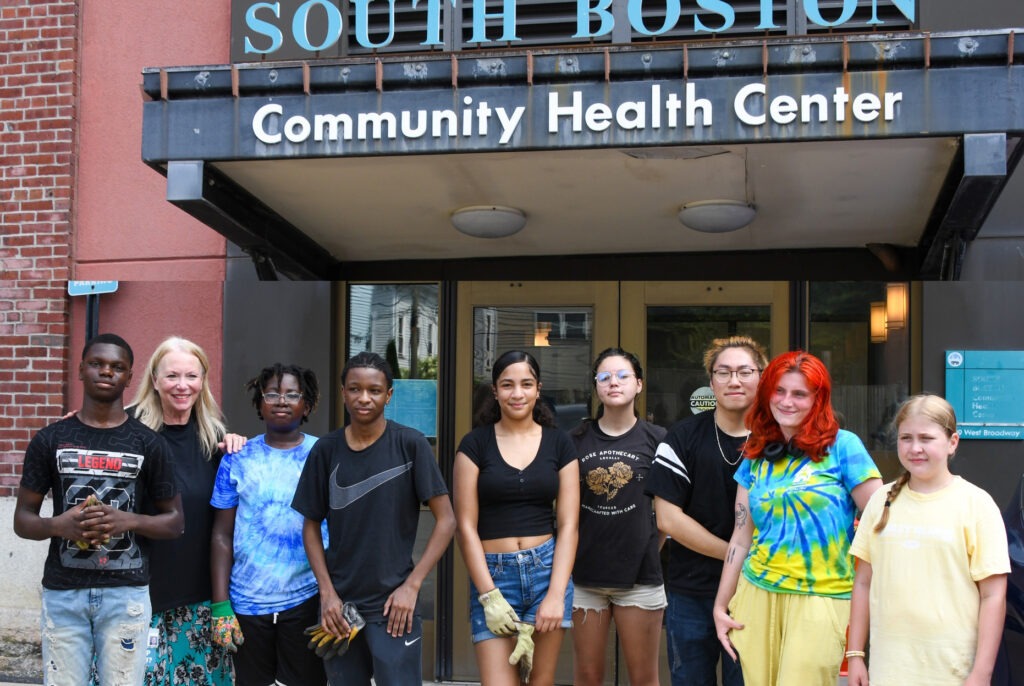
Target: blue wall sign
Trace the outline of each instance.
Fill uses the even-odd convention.
[[[1024,351],[954,351],[945,352],[945,369],[946,397],[956,411],[960,436],[965,439],[1024,439]]]
[[[437,437],[437,380],[413,379],[395,379],[393,385],[394,391],[390,402],[385,408],[384,417],[418,430],[428,437]]]
[[[112,293],[117,290],[119,281],[69,281],[67,289],[70,296],[76,296],[97,294]]]

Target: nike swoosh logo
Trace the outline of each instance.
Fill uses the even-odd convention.
[[[412,641],[406,640],[404,643],[407,648],[408,647],[414,644],[419,641],[422,637],[423,636],[421,636],[411,640]]]
[[[413,468],[411,462],[385,471],[368,478],[361,482],[346,487],[338,486],[337,481],[338,466],[331,474],[330,493],[330,508],[336,510],[345,508],[384,484],[400,476]]]

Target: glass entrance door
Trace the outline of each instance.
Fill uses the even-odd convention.
[[[703,353],[711,340],[732,335],[748,335],[765,346],[771,356],[787,349],[789,316],[788,301],[788,284],[784,282],[730,282],[708,283],[652,282],[622,282],[621,287],[621,346],[627,350],[639,352],[646,371],[645,392],[640,396],[641,410],[648,420],[665,427],[701,409],[707,409],[707,396],[700,393],[708,386],[707,375],[703,368]]]
[[[459,285],[457,326],[456,433],[460,437],[471,429],[473,414],[490,391],[490,373],[494,360],[507,349],[523,349],[536,356],[542,369],[543,399],[554,407],[559,425],[568,430],[590,413],[592,397],[591,362],[598,352],[615,344],[638,354],[645,367],[646,384],[637,409],[655,422],[666,426],[701,407],[700,389],[708,384],[702,368],[702,352],[713,338],[735,334],[751,335],[774,353],[786,350],[789,319],[787,282],[696,283],[682,282],[466,282]],[[454,577],[453,636],[453,679],[480,681],[469,633],[469,585],[464,563],[457,551]],[[607,654],[606,684],[627,684],[625,665],[619,662],[613,637]],[[571,632],[564,644],[556,678],[559,684],[572,684]],[[667,667],[663,662],[662,683],[669,684]]]

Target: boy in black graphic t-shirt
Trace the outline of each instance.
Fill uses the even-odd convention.
[[[146,551],[138,538],[175,538],[181,534],[184,523],[164,440],[123,411],[123,393],[131,379],[132,351],[124,340],[113,334],[100,334],[86,343],[78,373],[84,389],[83,405],[78,414],[40,429],[27,449],[14,517],[14,530],[21,537],[34,540],[51,539],[43,575],[43,661],[46,683],[85,683],[94,658],[101,683],[142,683],[146,656],[145,642],[151,614],[148,590],[149,571]],[[39,514],[46,494],[54,496],[52,517]],[[158,514],[142,515],[149,503]]]

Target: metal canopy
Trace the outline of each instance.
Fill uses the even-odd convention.
[[[806,250],[849,251],[875,256],[884,272],[906,278],[956,278],[963,247],[973,240],[1019,159],[1024,120],[1024,44],[1012,30],[964,34],[912,34],[504,52],[380,57],[319,62],[145,70],[144,89],[153,100],[144,104],[143,158],[169,177],[169,199],[292,278],[344,278],[354,264],[434,263],[436,273],[484,259],[495,265],[514,257],[596,255],[592,268],[606,255],[676,255]],[[686,202],[714,198],[742,200],[758,207],[751,226],[731,234],[701,235],[680,226],[675,213]],[[528,216],[526,230],[508,238],[486,241],[457,234],[448,222],[452,210],[477,203],[520,207]],[[171,180],[198,175],[205,179],[173,190]]]

